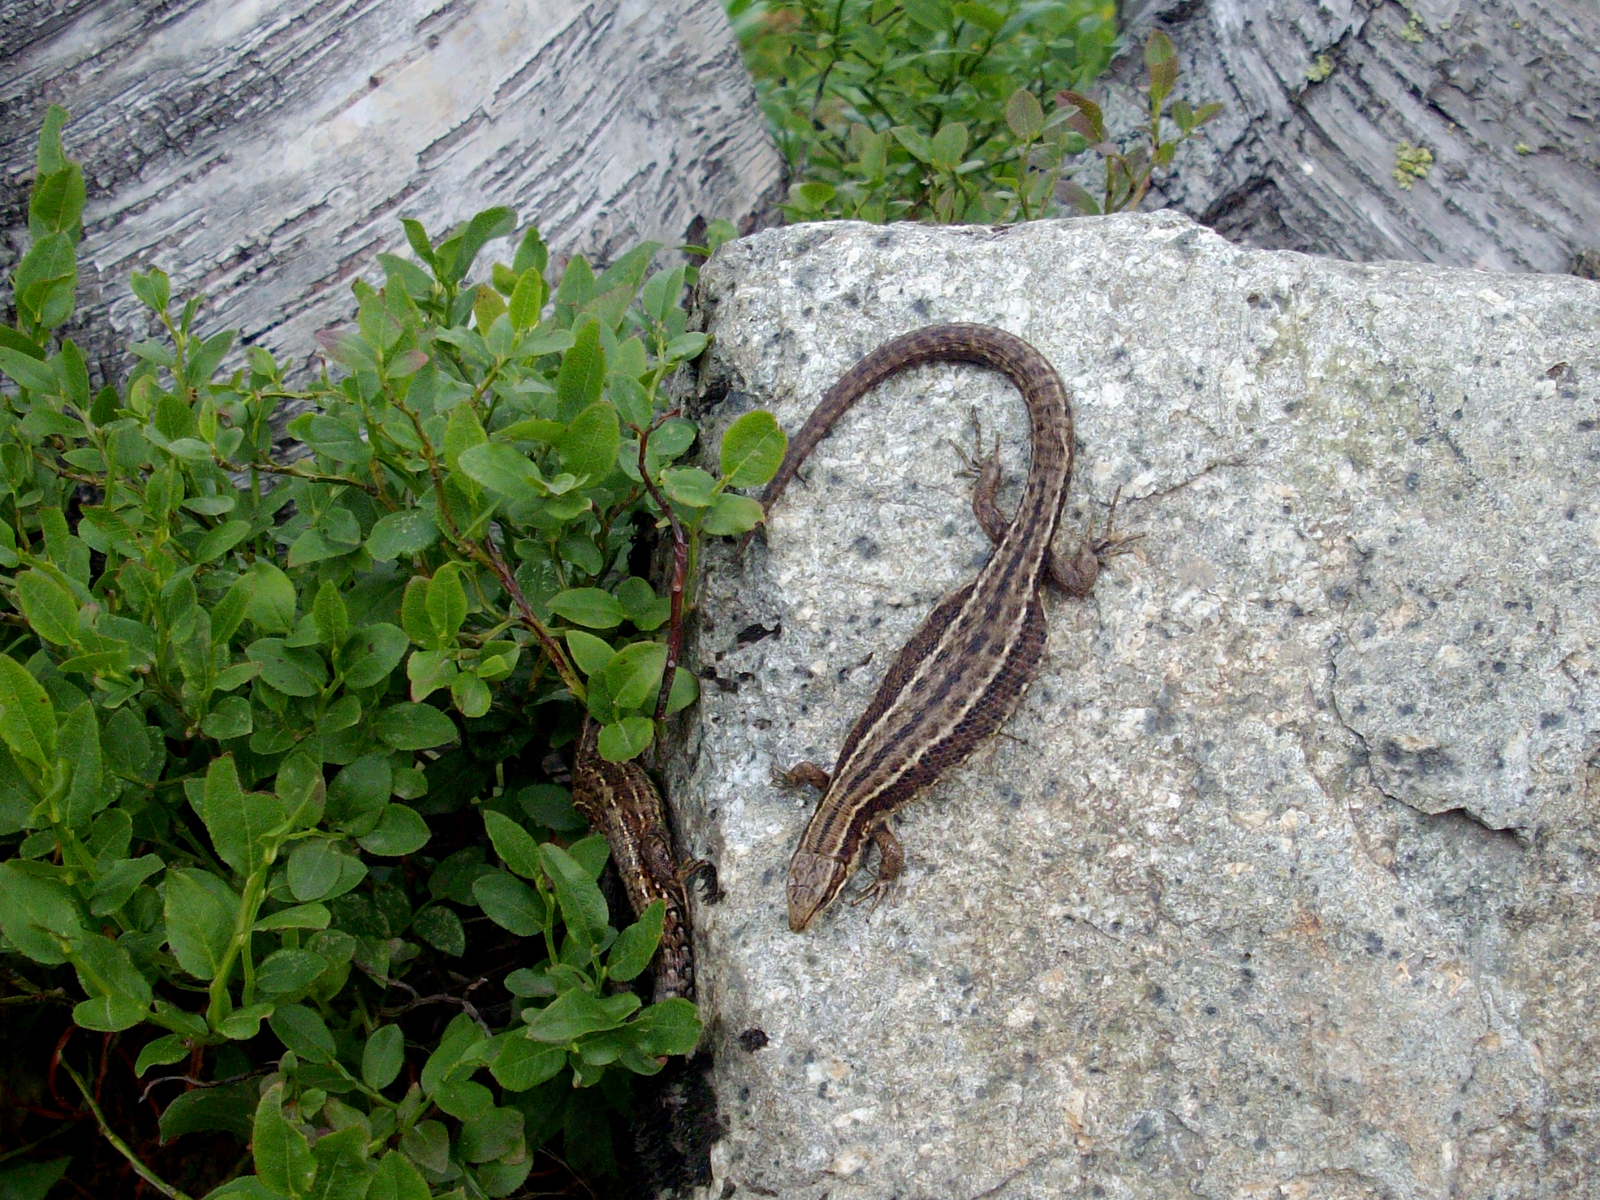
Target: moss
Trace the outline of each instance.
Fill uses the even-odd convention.
[[[1402,190],[1410,191],[1417,180],[1426,179],[1434,161],[1432,153],[1424,147],[1415,147],[1408,141],[1403,141],[1395,147],[1395,164],[1391,175]]]

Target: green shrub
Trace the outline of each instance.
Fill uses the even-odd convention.
[[[953,4],[928,0],[731,0],[727,4],[754,76],[764,111],[797,182],[789,209],[792,218],[847,216],[871,220],[996,221],[1040,212],[1034,198],[1016,188],[1015,176],[1028,142],[1009,125],[1007,107],[1020,90],[1044,107],[1062,89],[1082,89],[1104,69],[1115,47],[1115,15],[1112,0],[1002,0]]]
[[[607,1119],[628,1073],[650,1074],[697,1043],[701,1020],[687,999],[646,1005],[618,987],[644,972],[662,931],[659,904],[619,931],[596,884],[608,854],[538,763],[574,735],[582,708],[601,724],[605,757],[631,758],[695,695],[693,675],[663,670],[684,608],[633,570],[639,540],[668,525],[689,554],[702,536],[743,533],[761,518],[758,504],[728,489],[762,484],[776,469],[785,441],[769,413],[746,413],[721,441],[722,477],[681,462],[698,437],[662,386],[708,339],[686,329],[684,266],[649,272],[658,245],[639,246],[598,275],[576,256],[550,295],[546,248],[531,228],[481,285],[467,279],[485,244],[513,232],[513,213],[490,208],[441,241],[405,222],[415,261],[381,254],[382,288],[356,281],[357,323],[318,338],[338,374],[293,387],[290,365],[253,346],[236,369],[234,333],[200,334],[195,300],[175,308],[159,270],[131,281],[163,335],[130,347],[139,362],[123,385],[92,390],[84,354],[56,332],[73,312],[84,181],[61,147],[64,112],[53,108],[41,138],[27,252],[13,275],[16,327],[0,329],[0,367],[17,386],[0,408],[0,805],[0,946],[16,988],[75,992],[77,1026],[142,1040],[135,1071],[147,1082],[169,1063],[242,1085],[164,1091],[163,1135],[206,1129],[253,1130],[255,1171],[223,1189],[253,1197],[506,1195],[523,1184],[534,1148],[559,1134],[574,1165],[603,1171],[611,1162]],[[418,1041],[402,1027],[408,1013],[432,1005],[457,1010],[441,1037]],[[448,980],[451,963],[496,979],[425,996],[413,982]],[[474,963],[508,937],[524,938],[516,970]],[[287,429],[310,453],[301,458],[273,444],[273,420],[293,405]]]
[[[725,0],[768,121],[794,179],[784,211],[791,221],[845,217],[872,221],[1003,222],[1075,211],[1094,213],[1137,207],[1155,167],[1170,166],[1176,147],[1220,111],[1220,104],[1193,108],[1180,99],[1165,111],[1179,72],[1171,41],[1157,30],[1146,45],[1148,124],[1126,147],[1108,141],[1099,108],[1081,94],[1119,48],[1112,0],[1001,0],[949,3],[944,0]],[[1093,194],[1074,178],[1090,150],[1103,159],[1104,187]],[[1164,112],[1177,136],[1164,138]]]

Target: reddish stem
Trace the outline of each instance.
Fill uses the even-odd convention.
[[[47,1074],[47,1085],[51,1095],[62,1109],[71,1112],[78,1112],[82,1105],[69,1103],[60,1094],[57,1088],[57,1072],[63,1052],[67,1043],[76,1029],[76,1026],[68,1026],[59,1038],[51,1057]]]
[[[682,525],[670,505],[651,480],[646,464],[647,447],[650,430],[640,430],[638,464],[641,478],[651,497],[666,516],[670,524],[673,540],[673,569],[669,587],[670,611],[667,642],[667,657],[654,714],[656,722],[664,719],[681,653],[683,634],[682,610],[688,558],[688,543]]]

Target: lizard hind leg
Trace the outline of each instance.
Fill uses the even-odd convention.
[[[1053,553],[1049,559],[1049,575],[1055,585],[1074,597],[1086,597],[1092,590],[1107,559],[1131,552],[1132,545],[1146,535],[1142,532],[1114,536],[1111,531],[1120,497],[1120,484],[1113,497],[1100,537],[1095,536],[1092,515],[1077,551],[1071,559],[1065,562]]]
[[[992,450],[986,457],[983,451],[983,431],[978,412],[975,407],[970,414],[975,445],[971,454],[954,441],[950,443],[962,459],[963,469],[958,474],[974,478],[974,485],[971,506],[978,523],[991,542],[999,545],[1011,523],[1011,519],[1005,516],[998,507],[998,496],[1001,480],[999,435],[994,435]]]

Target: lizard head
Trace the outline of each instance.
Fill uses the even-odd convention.
[[[801,849],[797,851],[791,863],[787,886],[789,927],[795,932],[802,932],[815,917],[834,900],[851,874],[848,865],[832,858]]]

